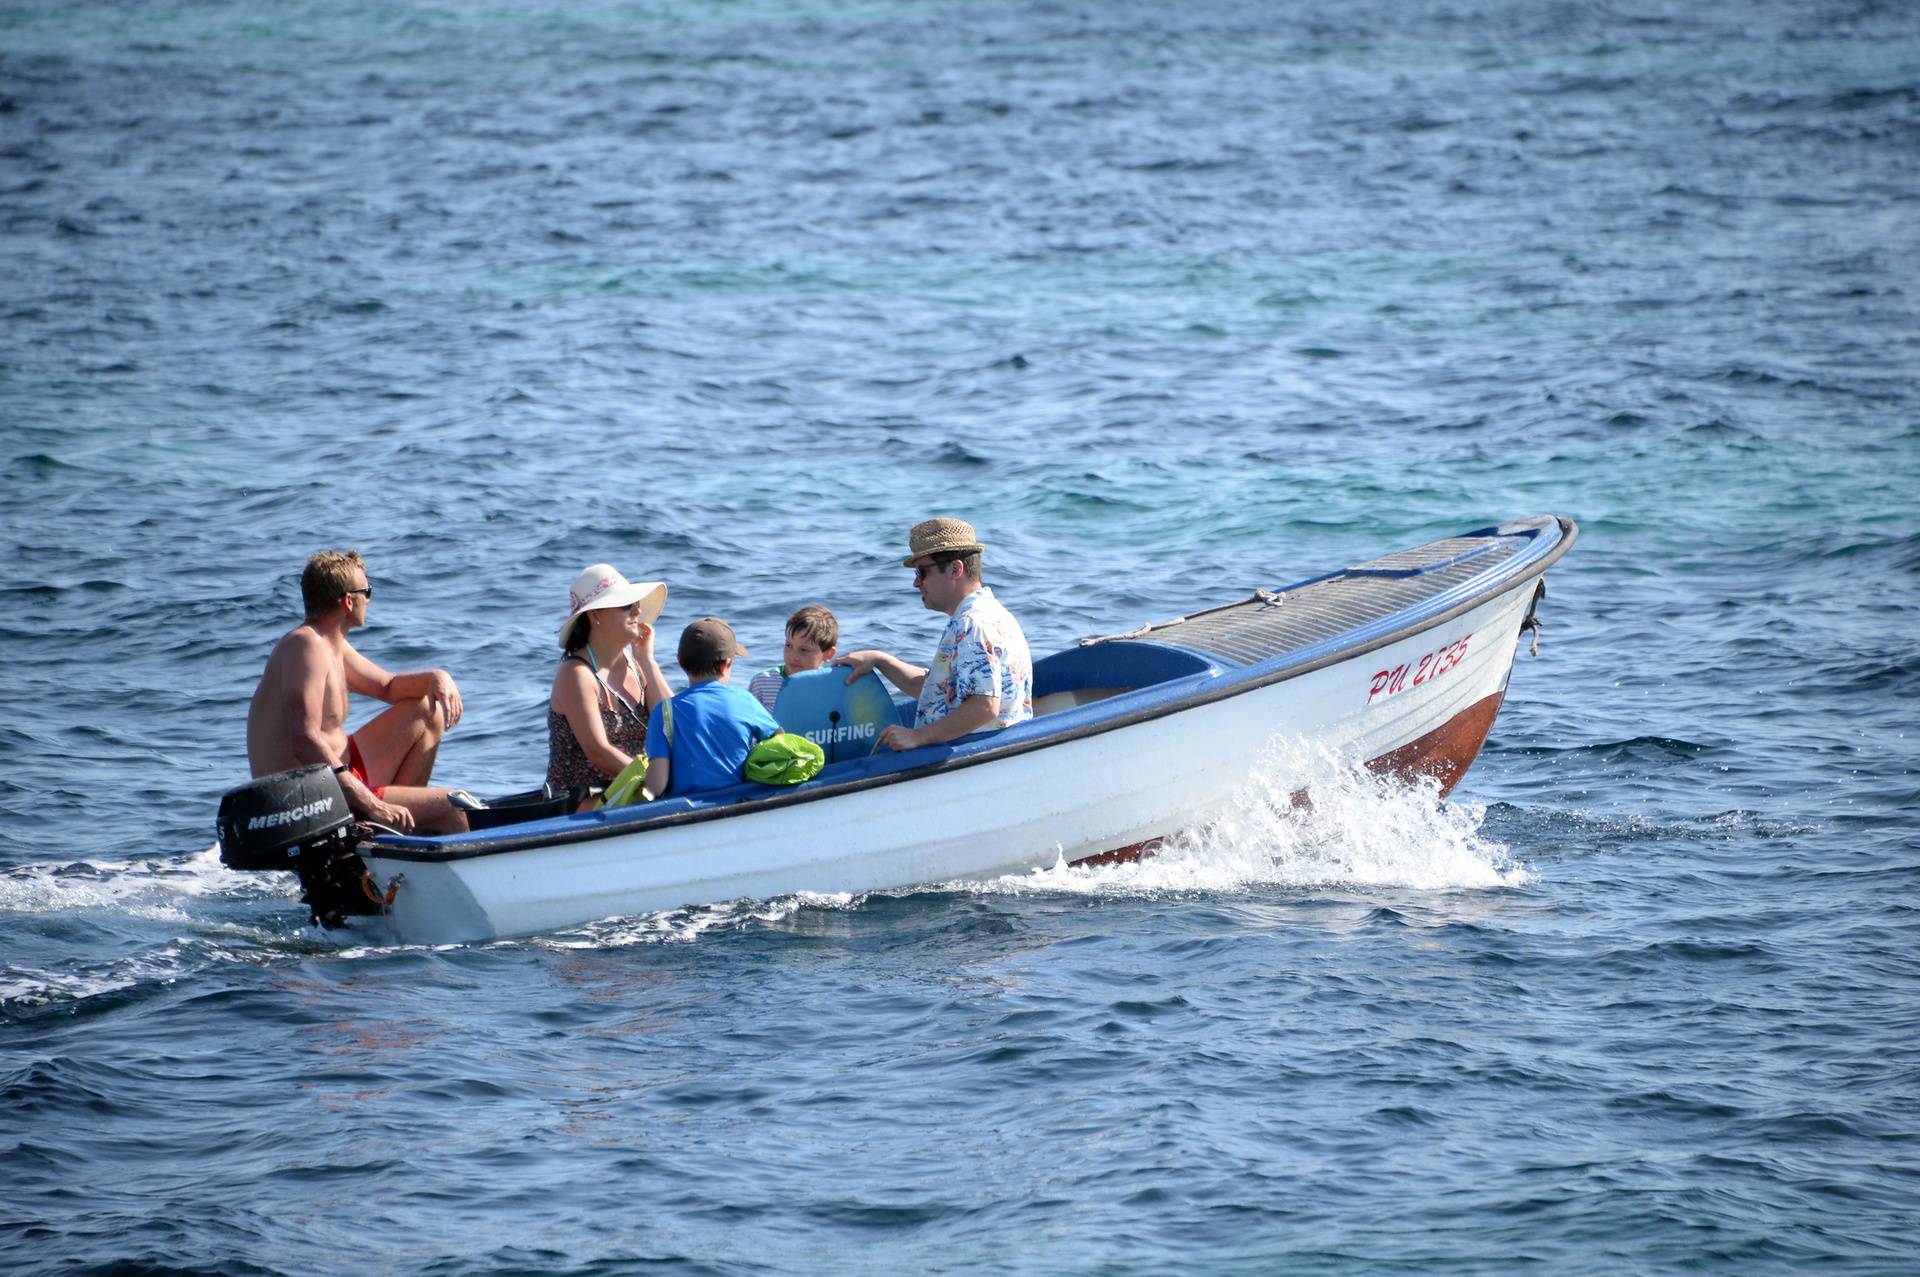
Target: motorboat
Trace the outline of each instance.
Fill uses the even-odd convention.
[[[354,824],[326,766],[263,777],[226,795],[220,821],[222,859],[232,867],[297,872],[316,922],[362,925],[408,944],[473,942],[574,928],[599,919],[798,893],[861,893],[1134,858],[1226,811],[1277,738],[1304,741],[1392,776],[1452,790],[1485,743],[1507,691],[1520,636],[1537,628],[1545,575],[1578,537],[1573,520],[1546,515],[1480,528],[1176,618],[1087,639],[1034,661],[1034,718],[1014,726],[898,753],[874,747],[885,721],[912,722],[913,703],[848,682],[840,669],[791,680],[775,712],[785,728],[821,741],[830,761],[811,781],[778,788],[748,782],[694,795],[576,812],[580,795],[536,791],[488,801],[465,834],[421,837]]]

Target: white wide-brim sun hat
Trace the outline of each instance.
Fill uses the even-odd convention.
[[[624,609],[637,602],[641,604],[643,620],[652,625],[662,611],[668,592],[667,583],[659,581],[630,582],[609,564],[593,564],[581,571],[569,592],[570,612],[557,633],[563,644],[569,630],[581,615],[589,611],[612,608]]]

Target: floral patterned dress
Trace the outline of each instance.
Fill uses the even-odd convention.
[[[610,744],[636,758],[644,755],[647,730],[647,714],[644,705],[636,705],[624,694],[610,685],[589,656],[575,652],[563,659],[579,660],[591,669],[600,688],[597,704],[603,728]],[[546,778],[548,783],[562,790],[583,786],[602,786],[610,779],[588,758],[568,720],[550,706],[547,715],[549,738],[549,761]]]

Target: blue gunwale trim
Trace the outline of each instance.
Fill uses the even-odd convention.
[[[362,845],[365,852],[388,860],[435,863],[567,845],[661,828],[725,819],[842,795],[1001,760],[1068,741],[1112,731],[1290,679],[1395,642],[1410,632],[1438,625],[1545,573],[1572,545],[1579,531],[1570,518],[1547,516],[1480,528],[1458,537],[1526,537],[1529,544],[1488,571],[1382,619],[1248,667],[1226,668],[1209,658],[1203,670],[958,742],[838,764],[807,784],[774,791],[746,783],[693,798],[669,798],[645,804],[503,826],[484,835],[382,836]],[[1108,641],[1157,646],[1206,657],[1177,644],[1145,638]],[[1349,568],[1297,583],[1290,590],[1351,574]]]

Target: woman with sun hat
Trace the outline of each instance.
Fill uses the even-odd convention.
[[[669,592],[664,581],[630,582],[609,564],[594,564],[580,572],[569,594],[570,611],[558,634],[564,654],[553,683],[548,709],[549,755],[547,782],[559,789],[590,785],[603,786],[644,751],[649,708],[672,694],[655,656],[653,628]]]

